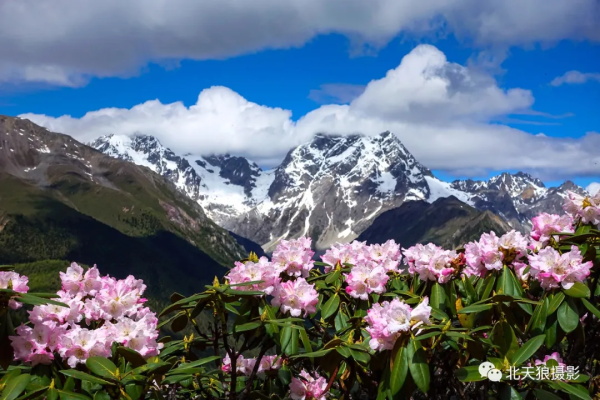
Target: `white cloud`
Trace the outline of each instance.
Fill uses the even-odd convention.
[[[600,191],[600,182],[592,182],[586,187],[586,191],[592,195],[594,195],[598,192]]]
[[[557,77],[552,80],[550,84],[553,86],[559,86],[565,84],[580,84],[584,83],[588,81],[596,81],[600,82],[600,73],[583,73],[579,71],[573,70],[567,72],[561,76]]]
[[[29,114],[21,115],[56,131],[68,133],[83,141],[89,141],[101,135],[112,133],[125,134],[141,133],[154,135],[176,152],[202,154],[229,152],[250,157],[266,167],[279,163],[291,147],[306,142],[317,132],[337,134],[361,133],[372,135],[388,130],[394,132],[417,158],[429,168],[444,170],[450,173],[480,175],[485,170],[519,169],[531,172],[543,179],[555,179],[600,175],[600,133],[590,132],[578,139],[549,137],[540,133],[532,134],[502,125],[489,123],[490,119],[514,112],[529,112],[534,99],[529,91],[516,88],[504,90],[492,78],[470,68],[448,62],[443,54],[433,46],[421,45],[404,57],[400,65],[380,79],[371,81],[357,98],[347,105],[326,104],[293,122],[290,111],[258,105],[223,87],[214,87],[201,91],[196,104],[188,108],[181,103],[163,104],[155,100],[127,109],[105,109],[88,113],[80,119],[67,116],[57,118]]]
[[[0,81],[29,81],[71,86],[81,85],[89,77],[125,76],[137,73],[147,62],[165,62],[186,59],[219,59],[271,48],[285,48],[302,45],[318,34],[338,33],[374,47],[383,45],[400,33],[417,36],[453,33],[462,40],[484,49],[542,42],[547,43],[565,39],[600,40],[597,22],[600,18],[600,3],[595,0],[514,0],[492,1],[470,0],[432,0],[415,2],[410,0],[298,0],[208,1],[186,0],[56,0],[49,2],[34,0],[0,1]]]

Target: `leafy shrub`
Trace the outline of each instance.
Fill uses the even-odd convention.
[[[39,305],[45,301],[5,283],[1,290],[0,312],[8,322],[9,303],[28,302],[36,305],[30,315],[32,327],[21,326],[12,340],[19,361],[6,370],[0,382],[2,398],[95,398],[314,399],[491,398],[514,399],[591,399],[600,388],[600,311],[597,306],[600,295],[600,193],[592,199],[570,194],[565,204],[566,216],[543,214],[533,219],[529,238],[513,230],[499,237],[491,232],[457,250],[446,250],[431,244],[402,249],[392,241],[376,246],[358,242],[334,246],[315,262],[308,237],[281,242],[271,258],[253,256],[236,264],[223,279],[217,279],[203,291],[189,297],[173,294],[172,304],[162,311],[159,326],[149,311],[143,311],[151,320],[136,332],[148,340],[149,346],[133,345],[121,335],[107,336],[100,355],[89,351],[70,362],[66,352],[46,347],[47,358],[35,361],[21,355],[20,332],[33,332],[38,324],[57,322],[51,312],[71,315],[76,324],[101,329],[106,325],[123,324],[123,319],[137,320],[141,302],[118,308],[122,298],[142,298],[142,283],[131,284],[119,295],[104,297],[85,289],[88,271],[72,270],[62,277],[63,291],[57,299],[69,308]],[[155,330],[162,325],[184,334],[184,338],[163,338],[156,342]],[[93,310],[121,310],[98,318],[77,308],[82,301]],[[4,321],[4,334],[13,329]]]

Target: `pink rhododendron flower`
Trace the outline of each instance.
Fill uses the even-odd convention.
[[[498,238],[494,232],[484,233],[477,242],[471,242],[465,245],[465,253],[466,267],[463,273],[467,276],[476,276],[483,277],[490,270],[501,270],[504,265],[512,265],[522,261],[527,254],[527,248],[528,244],[526,238],[519,232],[513,230]]]
[[[279,268],[289,276],[298,277],[308,277],[310,271],[314,266],[314,262],[312,259],[314,252],[311,248],[311,239],[307,237],[303,237],[293,240],[281,240],[278,244],[272,256],[272,263],[279,266]]]
[[[539,281],[541,286],[545,289],[552,289],[561,286],[565,289],[571,288],[575,282],[582,282],[590,273],[593,263],[590,261],[584,263],[583,258],[577,246],[572,246],[570,251],[561,255],[558,251],[551,247],[547,247],[541,250],[536,254],[529,256],[530,268],[530,273],[533,278]]]
[[[28,285],[28,277],[24,276],[12,271],[0,271],[0,289],[9,289],[19,293],[27,293],[29,289]],[[8,299],[8,304],[11,309],[16,309],[21,308],[22,304],[12,298]]]
[[[547,245],[553,236],[556,240],[561,239],[555,233],[565,232],[574,233],[573,219],[570,215],[563,215],[561,216],[554,214],[543,213],[531,219],[533,227],[530,236],[532,240],[530,247],[533,250],[538,250]]]
[[[308,283],[304,278],[297,278],[296,280],[283,282],[278,285],[273,292],[272,305],[279,308],[284,313],[289,312],[291,316],[296,317],[303,315],[305,316],[316,311],[315,307],[318,302],[318,294],[313,285]]]
[[[353,242],[346,244],[336,244],[330,247],[321,258],[323,262],[330,265],[324,268],[326,273],[331,271],[332,268],[336,266],[336,264],[350,264],[355,265],[361,262],[369,260],[366,242],[353,241]]]
[[[246,282],[259,281],[263,282],[253,284],[236,286],[235,289],[242,291],[261,291],[268,295],[272,294],[275,287],[279,282],[282,269],[272,263],[265,257],[261,257],[258,262],[246,261],[248,262],[235,262],[235,267],[230,270],[226,277],[232,285]]]
[[[57,293],[59,301],[68,305],[64,307],[50,304],[35,306],[29,313],[29,319],[33,327],[22,325],[16,329],[17,336],[10,336],[16,359],[33,364],[50,364],[57,352],[72,368],[92,356],[110,356],[112,343],[116,342],[137,351],[144,357],[156,356],[163,345],[156,342],[158,335],[156,315],[140,301],[146,287],[141,280],[136,280],[132,275],[121,281],[108,276],[101,277],[95,266],[84,273],[80,266],[74,263],[61,275],[62,290]]]
[[[385,292],[385,286],[389,278],[383,266],[377,264],[372,261],[366,263],[357,265],[352,268],[349,274],[344,274],[347,283],[346,292],[352,297],[367,300],[369,293],[376,293],[380,294]]]
[[[325,400],[326,396],[327,382],[325,378],[320,376],[316,378],[304,370],[302,370],[299,377],[293,377],[290,386],[290,397],[294,400]]]
[[[425,245],[418,244],[407,249],[403,249],[405,260],[409,267],[408,269],[409,273],[418,273],[421,280],[432,280],[441,283],[448,282],[456,271],[452,263],[457,259],[458,255],[455,251],[444,250],[440,247],[430,243]]]
[[[585,224],[590,223],[594,225],[600,225],[600,190],[594,195],[585,197],[573,192],[569,191],[567,193],[567,198],[562,208],[576,221],[580,221]]]
[[[373,244],[366,247],[366,258],[384,268],[386,272],[398,270],[398,267],[402,257],[399,245],[393,240],[391,239],[382,244]]]
[[[425,298],[420,305],[413,309],[401,300],[396,298],[391,301],[385,301],[380,304],[374,304],[372,308],[368,311],[364,321],[368,324],[366,329],[371,337],[369,344],[372,349],[379,351],[392,349],[397,339],[405,332],[419,328],[422,324],[430,324],[430,319],[431,309],[428,298]]]
[[[263,374],[267,371],[277,370],[281,368],[282,364],[282,357],[275,355],[264,355],[261,359],[259,366],[257,370],[257,374]],[[256,364],[257,358],[245,358],[241,355],[238,355],[236,361],[236,371],[241,374],[248,376],[250,376]],[[223,358],[221,368],[222,372],[231,373],[231,360],[228,354]]]

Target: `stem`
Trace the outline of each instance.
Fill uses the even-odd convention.
[[[339,370],[339,365],[338,365],[333,372],[327,385],[323,393],[328,393],[336,377]]]
[[[268,336],[265,336],[261,344],[261,350],[258,356],[257,356],[255,364],[251,373],[248,379],[245,387],[243,393],[243,399],[247,395],[250,390],[253,381],[258,371],[261,361],[267,350],[268,346],[266,346]]]

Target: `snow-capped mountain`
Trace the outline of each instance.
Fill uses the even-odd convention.
[[[223,155],[202,157],[189,154],[180,156],[164,146],[154,137],[143,135],[137,135],[133,137],[108,135],[99,138],[90,145],[103,153],[147,167],[172,181],[178,189],[199,203],[213,220],[224,227],[232,219],[248,211],[265,197],[272,174],[263,171],[255,164],[242,157]]]
[[[542,212],[562,214],[562,206],[568,190],[583,194],[587,194],[582,188],[569,181],[567,181],[558,187],[547,188],[544,183],[528,174],[521,172],[515,174],[504,173],[491,178],[487,181],[459,180],[452,182],[451,186],[470,195],[470,200],[475,207],[481,210],[489,210],[501,216],[514,228],[526,231],[530,229],[529,220],[536,215]]]
[[[317,249],[327,248],[334,243],[354,240],[380,214],[409,200],[434,199],[457,191],[433,177],[430,171],[416,160],[393,134],[387,132],[377,136],[336,136],[316,135],[311,142],[297,147],[289,152],[279,167],[275,169],[273,181],[269,188],[268,197],[248,213],[237,219],[230,229],[263,245],[268,251],[281,238],[311,236]]]
[[[196,156],[175,154],[152,137],[139,135],[131,138],[122,136],[105,136],[92,143],[93,147],[107,154],[146,166],[171,180],[182,191],[202,205],[210,217],[223,227],[259,243],[268,251],[281,239],[310,236],[318,250],[335,243],[353,240],[370,225],[377,216],[410,200],[424,200],[431,203],[440,198],[452,196],[480,210],[489,210],[501,216],[513,227],[527,232],[529,218],[540,212],[559,212],[566,190],[584,191],[569,181],[557,188],[546,188],[542,182],[524,173],[511,174],[505,173],[486,181],[465,180],[448,183],[435,178],[430,170],[419,163],[392,133],[386,132],[376,136],[334,136],[318,134],[310,142],[292,149],[278,167],[269,171],[262,171],[258,165],[244,158],[227,155]]]

